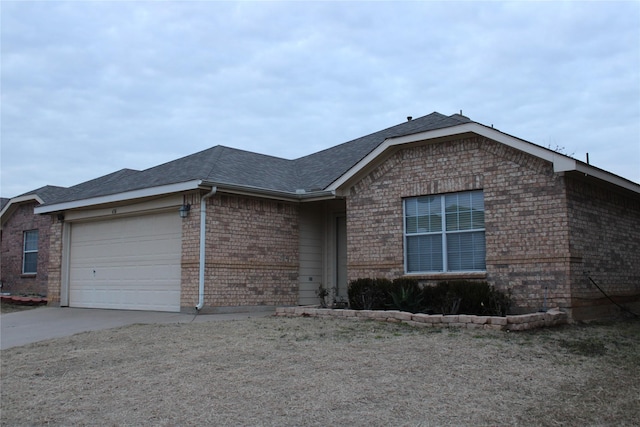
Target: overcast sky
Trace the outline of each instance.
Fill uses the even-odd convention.
[[[587,151],[593,165],[640,183],[640,2],[344,2],[59,2],[1,1],[1,195],[9,198],[45,185],[70,186],[124,168],[145,169],[219,144],[290,159],[300,157],[435,111],[448,115],[459,112],[477,121],[526,140],[562,151],[584,161]]]

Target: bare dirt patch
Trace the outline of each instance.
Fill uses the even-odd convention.
[[[158,426],[191,425],[351,425],[356,426],[537,425],[542,426],[635,425],[640,415],[640,322],[565,327],[522,333],[444,329],[416,329],[405,325],[335,319],[275,318],[192,324],[136,325],[112,330],[92,332],[1,351],[2,425],[154,425]]]

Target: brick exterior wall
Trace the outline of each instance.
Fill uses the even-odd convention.
[[[60,298],[62,278],[61,274],[63,247],[62,236],[63,232],[64,222],[62,221],[52,219],[52,223],[50,229],[49,247],[50,247],[49,269],[48,288],[48,305],[53,306],[60,306],[61,298]]]
[[[298,264],[299,208],[296,204],[256,198],[218,194],[207,200],[207,228],[205,284],[205,308],[249,306],[295,305],[298,297]],[[193,194],[189,199],[192,207],[190,215],[183,223],[182,283],[181,304],[183,311],[194,307],[198,300],[198,273],[200,206],[199,196]]]
[[[589,279],[586,273],[615,301],[638,311],[640,299],[640,196],[588,182],[582,176],[567,176],[567,193],[569,214],[570,246],[573,257],[571,265],[573,319],[586,319],[604,317],[613,314],[617,310]]]
[[[485,205],[486,249],[487,273],[415,275],[424,283],[453,279],[471,279],[486,280],[501,290],[511,290],[516,305],[514,312],[535,311],[543,307],[546,292],[548,306],[570,307],[571,303],[568,219],[563,178],[555,173],[550,163],[485,138],[476,137],[401,149],[392,155],[352,187],[347,198],[348,270],[349,280],[364,277],[381,277],[394,278],[404,275],[403,228],[403,198],[483,189]]]
[[[34,215],[33,210],[38,204],[34,202],[19,204],[2,228],[1,259],[1,268],[2,292],[8,292],[15,295],[22,294],[38,294],[47,295],[47,286],[49,274],[49,229],[52,222],[51,216]],[[38,229],[38,250],[37,273],[33,275],[22,275],[24,235],[25,231]]]

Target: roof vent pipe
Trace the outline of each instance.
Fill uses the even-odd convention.
[[[194,307],[198,313],[203,308],[204,304],[204,291],[205,269],[205,264],[206,256],[205,258],[206,238],[206,200],[214,195],[217,191],[217,187],[213,186],[210,192],[201,197],[200,204],[200,243],[199,250],[199,283],[198,304]]]
[[[411,121],[412,120],[412,116],[407,116],[407,121]]]

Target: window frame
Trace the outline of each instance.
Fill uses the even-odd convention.
[[[22,274],[25,275],[36,275],[38,266],[39,239],[39,230],[37,229],[23,231]],[[31,258],[35,257],[34,271],[27,271],[27,255]],[[29,240],[28,236],[35,234],[35,249],[26,247],[28,243],[33,243],[33,241]]]
[[[486,273],[486,233],[484,199],[484,190],[472,190],[457,192],[406,197],[402,199],[403,213],[403,226],[404,272],[408,275],[435,274],[455,274],[478,273]],[[485,267],[481,269],[475,268],[454,270],[456,269],[449,269],[449,255],[450,247],[449,236],[464,234],[472,236],[479,236],[480,232],[484,243],[484,258],[482,263]],[[470,224],[469,228],[461,229],[448,229],[447,225],[447,216],[452,212],[447,212],[446,200],[447,196],[460,195],[468,195],[474,193],[480,193],[482,197],[482,227],[474,227],[475,221],[472,209],[470,212],[469,219]],[[409,255],[409,241],[411,237],[417,237],[419,236],[438,236],[440,244],[440,253],[436,257],[441,256],[442,260],[441,269],[435,270],[410,270]],[[415,216],[415,225],[416,231],[409,233],[407,221],[409,217],[407,213],[409,201],[422,199],[420,198],[438,198],[440,210],[436,213],[432,213],[430,205],[428,213],[429,218],[429,228],[431,228],[431,215],[440,216],[440,221],[439,230],[433,231],[419,231],[419,219],[420,215]]]

